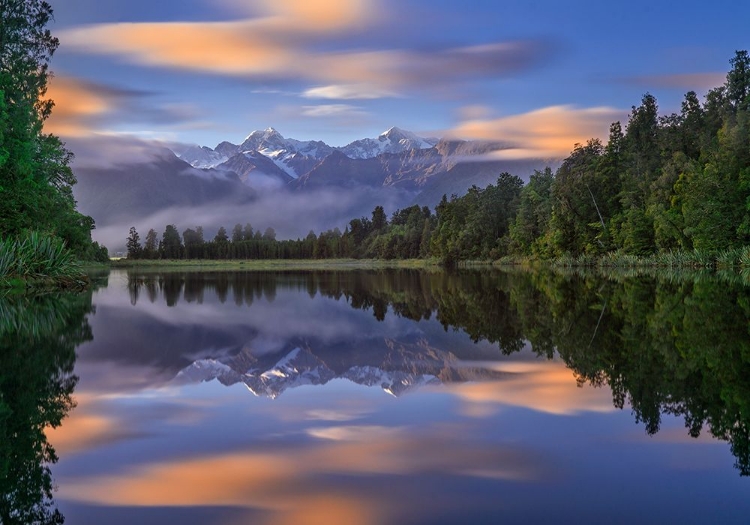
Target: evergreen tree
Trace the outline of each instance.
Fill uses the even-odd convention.
[[[131,227],[129,233],[126,244],[127,250],[127,257],[131,259],[137,259],[141,258],[142,254],[142,248],[139,235],[135,227]]]
[[[735,56],[729,61],[732,67],[727,75],[726,88],[727,97],[732,108],[735,112],[739,110],[746,110],[750,105],[750,57],[745,49],[741,51],[736,51]]]
[[[246,224],[243,229],[243,240],[246,241],[252,240],[254,237],[254,233],[252,225],[250,223],[246,223]]]
[[[182,257],[182,241],[179,233],[175,225],[167,225],[164,233],[162,236],[162,242],[161,247],[162,257],[168,259],[178,259]]]
[[[271,227],[267,227],[262,236],[263,240],[274,241],[276,240],[276,234],[275,230]]]
[[[226,229],[222,226],[223,227],[220,227],[214,239],[214,242],[219,243],[223,243],[228,242],[228,238]]]
[[[244,237],[243,234],[243,229],[241,224],[237,223],[233,228],[232,232],[232,236],[231,239],[232,243],[238,243],[242,241]]]
[[[157,257],[158,251],[158,247],[157,234],[154,229],[149,229],[145,239],[144,252],[144,257],[148,259],[153,259]]]

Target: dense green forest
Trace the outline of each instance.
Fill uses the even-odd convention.
[[[633,106],[625,130],[619,121],[612,124],[607,144],[596,138],[576,147],[554,174],[550,168],[534,173],[526,185],[518,176],[502,172],[496,183],[485,188],[471,187],[465,196],[444,197],[434,211],[414,206],[394,212],[389,221],[382,207],[376,207],[371,216],[351,220],[343,232],[337,229],[317,234],[311,232],[305,239],[276,241],[274,231],[254,232],[251,225],[236,225],[230,235],[222,228],[214,239],[204,241],[201,228],[184,230],[182,240],[175,225],[169,225],[158,243],[156,231],[150,230],[142,247],[138,233],[132,228],[128,240],[128,257],[135,258],[415,258],[434,257],[448,263],[464,260],[495,260],[504,257],[560,258],[596,258],[608,254],[641,256],[690,252],[709,254],[745,248],[750,242],[750,58],[747,51],[736,51],[725,84],[709,91],[702,105],[695,91],[685,94],[680,113],[659,116],[656,97],[645,93],[639,106]],[[741,251],[739,257],[745,257],[750,265],[750,255]]]
[[[78,213],[71,188],[76,181],[70,166],[72,154],[56,136],[44,132],[43,126],[54,106],[53,101],[45,98],[49,76],[49,61],[60,43],[46,27],[52,16],[52,9],[47,2],[39,0],[10,1],[2,0],[0,4],[0,137],[0,278],[42,273],[51,268],[39,264],[27,269],[24,259],[44,258],[49,255],[38,250],[70,251],[79,258],[107,260],[106,249],[91,241],[92,218]]]

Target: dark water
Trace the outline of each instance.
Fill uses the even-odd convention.
[[[627,523],[748,523],[750,517],[750,290],[740,279],[705,276],[591,276],[483,271],[455,273],[392,270],[347,272],[112,273],[86,295],[0,300],[0,523],[15,523],[127,524],[258,524]]]

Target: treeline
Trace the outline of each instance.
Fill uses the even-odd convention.
[[[606,145],[597,138],[577,146],[554,174],[550,168],[534,173],[526,185],[519,177],[503,172],[495,184],[482,189],[474,186],[463,196],[444,197],[435,210],[413,206],[395,212],[389,219],[379,205],[369,217],[351,220],[343,233],[336,229],[295,240],[277,241],[275,235],[249,234],[238,224],[229,239],[223,227],[211,242],[186,230],[181,242],[175,226],[168,226],[160,243],[151,229],[144,248],[133,228],[128,239],[128,257],[205,258],[327,258],[341,257],[394,259],[437,257],[445,263],[476,259],[495,260],[509,255],[545,259],[616,254],[643,256],[659,253],[697,250],[708,253],[741,248],[750,244],[750,57],[746,51],[736,51],[725,84],[709,91],[702,104],[694,91],[686,93],[679,113],[659,116],[656,98],[647,92],[638,107],[634,105],[624,130],[620,122],[612,123]]]

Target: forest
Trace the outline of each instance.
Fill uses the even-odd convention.
[[[138,232],[132,227],[127,240],[128,258],[189,258],[232,259],[372,258],[385,259],[435,258],[449,265],[458,261],[530,258],[544,260],[563,258],[591,261],[607,256],[642,257],[658,255],[735,253],[744,265],[750,264],[750,255],[744,249],[750,242],[750,55],[744,50],[735,52],[724,84],[708,91],[702,104],[694,90],[685,94],[680,113],[660,115],[656,97],[646,92],[638,106],[633,106],[626,125],[612,123],[606,144],[595,138],[577,145],[557,170],[536,171],[525,185],[521,177],[501,172],[496,183],[485,188],[471,187],[465,196],[444,196],[434,211],[417,205],[395,211],[389,219],[380,205],[374,209],[371,216],[352,219],[342,233],[338,228],[294,240],[276,240],[273,228],[255,232],[250,224],[234,226],[230,235],[223,227],[213,239],[205,240],[201,228],[183,230],[182,239],[175,225],[168,225],[159,242],[156,231],[150,229],[142,246]]]
[[[79,273],[75,262],[82,259],[107,261],[107,249],[90,240],[95,220],[78,212],[72,190],[76,180],[70,165],[73,156],[57,136],[44,132],[44,123],[51,114],[55,102],[46,98],[50,60],[60,43],[46,27],[52,18],[54,12],[48,3],[40,0],[30,0],[23,2],[0,2],[1,33],[0,38],[0,284],[10,279],[45,276],[59,277]]]

